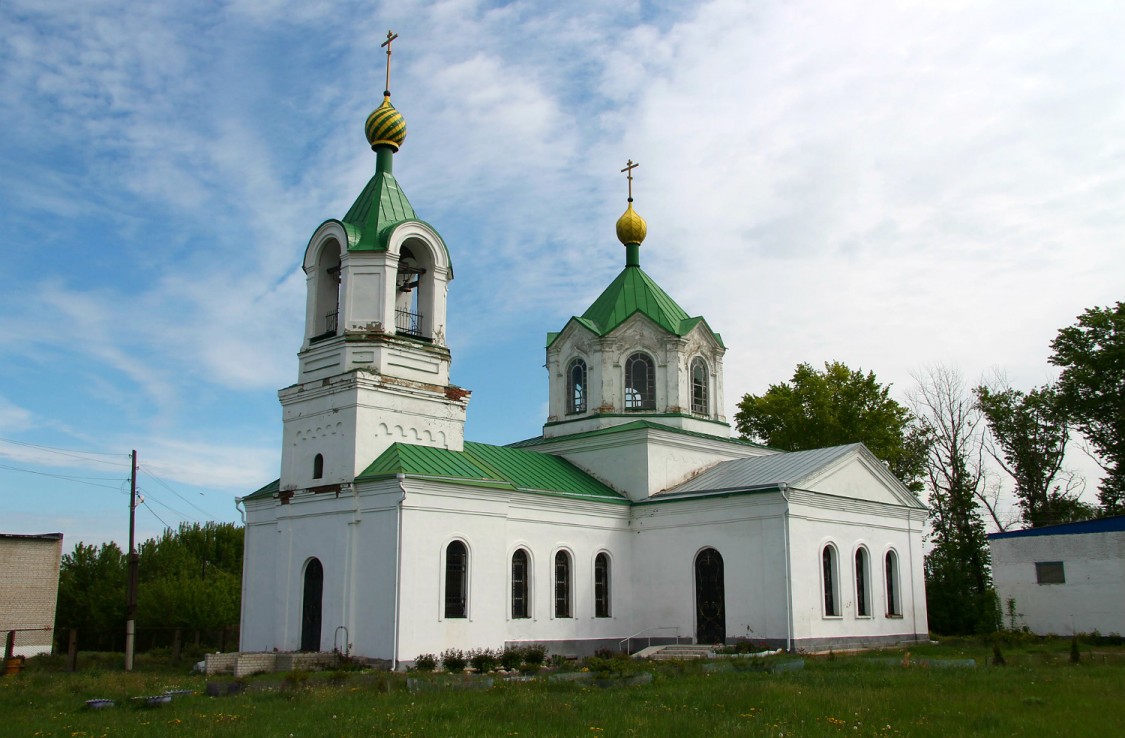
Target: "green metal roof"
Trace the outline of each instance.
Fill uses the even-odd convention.
[[[625,497],[562,458],[538,452],[466,442],[462,452],[400,443],[393,444],[357,477],[357,481],[387,478],[399,473],[460,484],[477,484],[528,492],[550,494],[615,502],[627,502]]]
[[[612,434],[641,429],[651,429],[664,431],[682,435],[744,446],[763,448],[767,447],[744,439],[716,436],[666,425],[648,420],[638,420],[631,422],[599,429],[549,438],[539,436],[508,444],[507,448],[513,449],[533,447],[539,445],[564,440],[580,439]]]
[[[418,219],[406,196],[391,173],[380,168],[370,180],[344,217],[342,222],[353,227],[349,231],[349,250],[366,251],[386,251],[389,233],[394,226],[404,222]],[[353,229],[356,237],[353,243]]]
[[[721,347],[725,347],[719,334],[711,330],[702,317],[691,317],[648,275],[638,266],[627,266],[613,281],[584,313],[571,319],[602,337],[613,331],[635,313],[642,313],[669,333],[680,336],[686,335],[697,325],[702,322]],[[548,347],[557,339],[559,333],[549,333],[547,340]]]
[[[280,490],[280,478],[262,487],[249,495],[244,496],[242,500],[252,500],[270,498],[277,494]]]

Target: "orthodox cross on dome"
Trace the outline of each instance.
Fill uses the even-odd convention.
[[[627,166],[620,171],[623,173],[627,173],[628,187],[628,202],[633,202],[632,191],[632,178],[633,180],[632,170],[638,167],[640,164],[632,162],[630,158],[627,162]]]
[[[386,63],[385,86],[384,96],[389,96],[390,78],[390,69],[392,49],[392,42],[398,38],[398,34],[388,29],[386,40],[379,46],[386,47],[386,53],[387,59]]]

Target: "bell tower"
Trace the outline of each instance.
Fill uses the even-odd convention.
[[[406,122],[389,98],[391,45],[398,35],[388,31],[386,84],[382,102],[367,118],[364,132],[376,158],[374,175],[342,219],[328,219],[316,229],[306,248],[303,264],[307,289],[305,328],[296,383],[278,392],[284,413],[281,491],[328,488],[350,483],[384,450],[395,441],[459,450],[463,447],[464,421],[470,392],[449,383],[450,353],[445,342],[447,289],[454,275],[447,247],[435,228],[418,218],[393,174],[393,157],[405,140]]]

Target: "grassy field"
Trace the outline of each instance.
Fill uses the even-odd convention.
[[[804,668],[770,673],[751,669],[747,660],[661,664],[624,664],[621,668],[637,682],[637,669],[653,673],[650,684],[598,686],[594,681],[558,681],[542,675],[528,682],[470,679],[451,684],[448,677],[356,672],[304,675],[263,675],[249,680],[240,695],[206,697],[206,682],[228,682],[149,662],[131,674],[96,666],[75,674],[59,673],[49,664],[33,664],[21,676],[0,678],[0,735],[6,736],[410,736],[1046,736],[1125,735],[1125,648],[1084,645],[1080,664],[1070,664],[1068,640],[1004,647],[1007,666],[991,666],[991,647],[976,642],[914,648],[905,667],[903,651],[804,658]],[[158,708],[135,707],[129,698],[179,689],[194,691]],[[83,705],[89,698],[115,698],[117,707],[92,711]],[[792,665],[794,656],[781,656],[778,660]]]

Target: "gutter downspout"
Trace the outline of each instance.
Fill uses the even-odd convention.
[[[404,483],[406,477],[402,472],[396,475],[396,480],[401,491],[401,495],[396,504],[398,509],[395,558],[396,562],[396,571],[394,597],[393,636],[392,651],[392,672],[397,670],[399,663],[399,637],[401,574],[401,565],[402,553],[401,549],[402,533],[403,504],[407,496],[407,492]]]
[[[791,652],[793,624],[792,619],[792,585],[790,565],[789,520],[789,508],[788,485],[783,482],[779,486],[782,497],[786,503],[783,513],[783,536],[786,589],[786,652]]]
[[[246,522],[246,514],[245,510],[242,506],[243,502],[243,497],[235,497],[235,506],[240,515],[242,524],[245,528]]]

